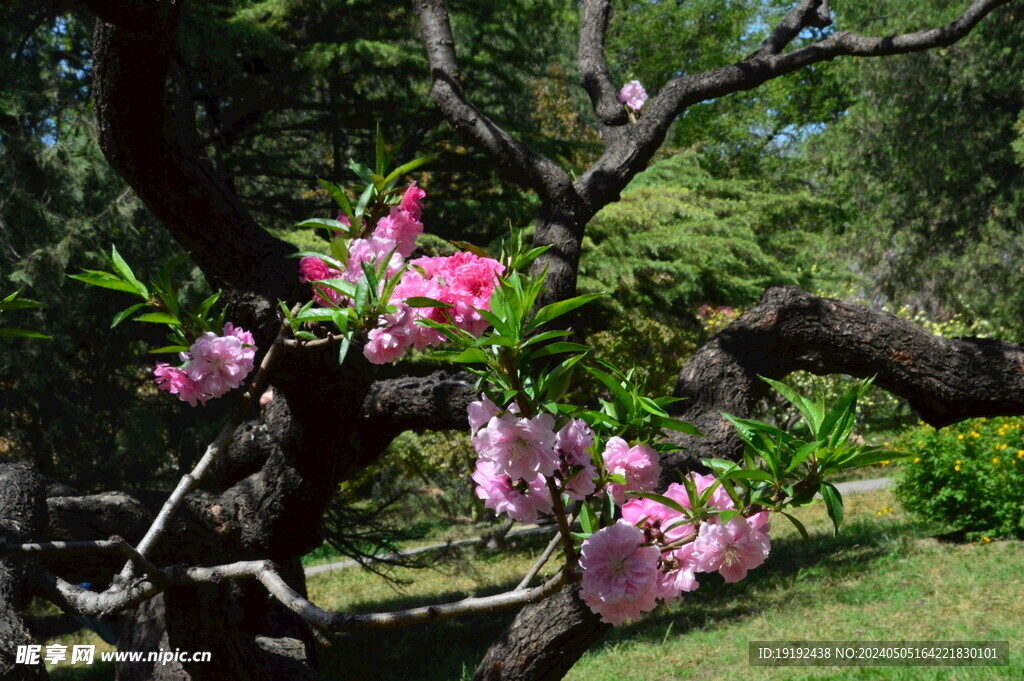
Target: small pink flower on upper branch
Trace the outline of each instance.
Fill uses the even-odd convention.
[[[632,80],[623,86],[618,95],[618,101],[624,104],[634,111],[640,111],[648,98],[646,91],[638,80]]]
[[[208,398],[204,395],[196,382],[191,379],[183,369],[171,366],[166,363],[158,363],[153,371],[158,389],[178,395],[180,400],[187,402],[194,407],[199,403],[205,404]]]
[[[404,304],[399,304],[395,312],[378,316],[380,326],[370,331],[368,335],[368,341],[363,350],[365,356],[371,363],[380,364],[392,362],[399,358],[412,343],[414,331],[412,327],[412,315],[409,307]]]
[[[158,363],[154,371],[158,389],[177,395],[183,401],[189,402],[193,407],[198,403],[205,404],[208,399],[221,396],[230,390],[239,387],[246,377],[253,369],[257,349],[253,334],[229,322],[224,326],[221,337],[209,331],[195,341],[188,351],[180,354],[185,364],[181,367],[172,367],[165,363]]]

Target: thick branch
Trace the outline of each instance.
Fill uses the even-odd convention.
[[[590,97],[596,115],[603,124],[611,126],[627,124],[628,117],[622,104],[618,101],[616,89],[611,79],[605,56],[605,41],[610,11],[610,0],[587,0],[584,4],[584,11],[580,31],[578,54],[578,62],[582,85]]]
[[[674,394],[688,399],[679,405],[679,416],[699,427],[708,438],[679,437],[687,452],[671,462],[677,465],[712,456],[726,459],[739,451],[739,442],[721,411],[747,417],[753,410],[756,402],[768,393],[768,387],[758,376],[780,379],[795,371],[805,370],[817,374],[846,374],[857,377],[876,376],[875,385],[906,399],[921,419],[938,428],[970,417],[1024,415],[1024,349],[1021,345],[975,338],[949,339],[931,335],[910,322],[872,308],[814,296],[792,286],[769,289],[759,303],[704,345],[682,371]]]
[[[454,43],[445,0],[416,0],[415,7],[420,21],[433,81],[432,97],[450,124],[471,140],[501,166],[509,170],[526,185],[531,187],[543,198],[558,196],[571,187],[571,180],[566,172],[550,160],[514,138],[473,105],[462,90]]]
[[[749,58],[778,54],[806,27],[824,28],[831,24],[831,16],[828,5],[828,0],[801,0],[801,2],[789,12],[772,33]]]

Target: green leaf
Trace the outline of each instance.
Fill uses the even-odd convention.
[[[600,529],[598,518],[594,512],[586,502],[581,504],[579,517],[582,530],[588,536]]]
[[[156,354],[171,353],[188,352],[190,348],[188,346],[180,345],[172,345],[170,346],[166,346],[154,349],[148,351],[149,354]]]
[[[652,420],[652,424],[659,428],[671,430],[687,434],[698,437],[704,437],[698,428],[686,422],[670,417],[653,416]]]
[[[552,339],[571,335],[572,331],[562,330],[552,330],[534,336],[525,341],[522,345],[523,348],[539,343],[542,343]]]
[[[726,473],[724,477],[731,480],[752,480],[772,483],[776,480],[766,471],[758,469],[741,469],[743,468]]]
[[[589,294],[572,298],[547,305],[539,309],[525,329],[529,331],[553,320],[572,311],[593,300],[603,296],[605,294]]]
[[[111,328],[113,328],[120,324],[126,318],[139,309],[145,306],[147,303],[137,303],[123,310],[115,315],[111,324]]]
[[[131,293],[138,294],[138,290],[133,285],[110,273],[85,270],[82,274],[73,275],[69,275],[69,277],[87,284],[99,287]]]
[[[148,289],[135,276],[131,269],[126,262],[117,251],[116,247],[112,246],[111,255],[112,264],[124,280],[128,282],[141,297],[148,299],[149,295]]]
[[[379,121],[378,122],[376,128],[375,153],[375,160],[377,173],[383,173],[385,169],[386,148]]]
[[[467,348],[449,359],[449,361],[456,363],[485,363],[489,360],[487,354],[479,348]]]
[[[366,208],[373,197],[376,190],[375,185],[369,184],[362,193],[355,207],[355,214],[352,219],[365,215]]]
[[[0,337],[21,338],[48,339],[51,337],[36,331],[23,329],[7,328],[0,328]]]
[[[172,315],[162,312],[154,312],[141,315],[132,320],[138,322],[159,323],[180,326],[180,321]]]
[[[588,347],[580,344],[569,342],[555,342],[544,346],[530,353],[527,358],[532,360],[559,354],[571,352],[578,353],[584,353],[589,351]]]
[[[758,376],[761,380],[766,382],[782,395],[799,410],[806,420],[814,433],[816,437],[820,437],[818,433],[823,416],[823,410],[816,404],[798,394],[793,388],[781,382],[777,381],[762,376]]]
[[[348,228],[341,222],[335,219],[323,218],[311,218],[296,224],[296,227],[323,229],[330,231],[332,234],[336,231],[347,232]],[[319,255],[313,253],[309,255]]]
[[[797,450],[786,469],[785,473],[791,473],[809,457],[813,453],[819,449],[825,442],[818,440],[804,445]]]
[[[844,519],[844,513],[842,496],[838,490],[833,484],[826,482],[822,482],[819,488],[819,490],[826,505],[829,517],[832,519],[836,533],[837,536]]]
[[[587,371],[593,375],[603,384],[608,388],[614,399],[622,405],[622,408],[628,411],[632,406],[632,397],[621,385],[618,379],[593,367],[587,366]]]
[[[688,514],[688,510],[675,500],[660,494],[645,492],[640,492],[628,491],[627,494],[631,496],[653,500],[682,514]]]
[[[338,361],[339,365],[343,364],[351,345],[351,341],[353,334],[350,332],[343,337],[340,343]]]
[[[299,330],[294,332],[294,336],[299,339],[309,341],[316,340],[317,336],[311,332]]]
[[[397,168],[385,177],[384,183],[389,184],[393,181],[427,163],[431,162],[437,158],[437,154],[431,154],[416,158],[409,162]]]
[[[452,305],[432,298],[420,296],[413,296],[408,298],[404,302],[410,307],[418,308],[431,307],[442,308],[442,309],[455,307]]]
[[[372,182],[370,178],[373,173],[371,169],[360,163],[354,160],[349,160],[349,167],[363,182],[368,183]]]
[[[792,515],[783,511],[778,511],[783,515],[791,521],[801,535],[805,540],[810,540],[810,537],[805,527],[802,522]]]
[[[321,178],[317,178],[318,182],[328,193],[345,215],[351,217],[353,213],[351,202],[344,190],[332,183]]]

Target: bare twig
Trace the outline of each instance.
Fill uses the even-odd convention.
[[[561,532],[557,532],[551,539],[545,549],[537,560],[515,589],[516,592],[525,589],[536,576],[546,563],[562,540]],[[567,521],[571,528],[574,518],[570,517]]]

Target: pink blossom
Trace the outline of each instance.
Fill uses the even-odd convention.
[[[618,101],[624,104],[635,111],[639,111],[641,109],[648,98],[646,91],[638,80],[632,80],[623,86],[618,95]]]
[[[423,232],[424,225],[407,212],[397,207],[392,207],[388,216],[381,217],[376,226],[373,235],[379,238],[392,241],[397,245],[397,253],[404,257],[408,257],[415,250],[417,237]]]
[[[571,499],[578,500],[582,500],[594,493],[596,490],[596,484],[594,480],[598,474],[597,470],[592,463],[588,462],[583,464],[571,466],[565,474],[568,478],[564,485],[564,490]]]
[[[625,504],[625,491],[653,491],[659,479],[661,468],[657,452],[650,445],[642,444],[630,448],[626,441],[618,437],[613,437],[608,440],[603,456],[607,473],[625,476],[626,484],[609,484],[608,489],[617,505]]]
[[[189,378],[198,383],[202,392],[213,397],[218,397],[235,388],[240,386],[252,367],[252,360],[246,357],[247,353],[240,339],[233,335],[220,337],[211,332],[207,332],[190,347],[191,359],[185,369]]]
[[[406,190],[400,203],[400,209],[408,214],[415,220],[420,220],[422,213],[422,200],[426,197],[426,192],[417,186],[417,182],[413,181]]]
[[[153,371],[159,389],[179,396],[180,400],[187,402],[194,407],[199,403],[205,404],[208,398],[202,391],[197,383],[191,379],[183,369],[171,366],[166,363],[158,363]]]
[[[273,387],[268,387],[261,396],[259,402],[261,406],[265,406],[269,404],[273,401],[274,397],[274,392]]]
[[[627,501],[622,507],[622,519],[628,522],[648,531],[652,539],[660,543],[667,543],[684,538],[693,532],[693,528],[685,515],[655,500],[643,498],[638,498]]]
[[[337,221],[341,223],[346,227],[351,227],[350,219],[344,211],[339,210],[337,214]],[[335,233],[340,233],[339,231]]]
[[[471,430],[472,436],[493,417],[498,416],[499,412],[497,405],[492,402],[485,394],[480,394],[480,400],[471,402],[467,409],[467,415]]]
[[[587,423],[580,419],[573,419],[559,430],[556,436],[556,445],[559,452],[569,464],[579,466],[592,464],[589,448],[594,444],[594,432]]]
[[[555,435],[553,431],[554,420],[549,414],[541,414],[530,419],[520,418],[512,414],[491,417],[487,426],[479,435],[477,451],[481,458],[493,461],[496,473],[516,479],[532,480],[538,473],[545,476],[553,474],[558,462],[554,453]]]
[[[551,498],[543,476],[535,475],[528,484],[524,480],[514,481],[508,476],[500,474],[495,470],[494,462],[484,459],[479,459],[471,478],[477,483],[476,496],[483,500],[485,507],[491,509],[497,514],[506,513],[514,520],[525,523],[535,522],[539,513],[550,513],[552,508]]]
[[[583,572],[581,596],[588,606],[606,622],[619,624],[655,607],[658,589],[657,569],[660,551],[656,546],[640,546],[644,539],[644,532],[624,521],[598,531],[585,540],[581,548],[580,563]]]
[[[769,554],[770,540],[768,536],[751,525],[745,518],[737,517],[724,524],[706,522],[701,524],[698,537],[693,544],[698,571],[705,572],[718,571],[727,582],[735,582],[744,578],[749,570],[760,566]],[[759,518],[760,527],[764,526],[764,520]]]
[[[252,333],[247,331],[240,327],[235,327],[232,322],[227,322],[223,328],[222,333],[223,336],[234,336],[243,344],[242,355],[242,366],[247,375],[254,367],[254,361],[257,348]]]
[[[372,364],[383,364],[392,362],[399,358],[412,343],[414,331],[411,325],[412,317],[409,307],[403,303],[398,303],[396,312],[379,315],[378,328],[372,329],[368,335],[368,341],[364,347],[364,355]]]
[[[414,309],[415,319],[428,319],[441,323],[450,323],[474,335],[481,335],[488,325],[477,310],[481,308],[488,311],[497,276],[504,270],[503,265],[492,259],[479,257],[471,253],[457,253],[449,257],[424,257],[413,260],[395,290],[393,298],[401,300],[413,297],[426,297],[438,300],[452,307],[446,308],[430,307]],[[440,344],[446,338],[438,330],[418,324],[414,344],[417,349]]]
[[[708,499],[708,508],[720,510],[734,509],[735,505],[725,489],[719,484]],[[704,475],[692,472],[686,476],[693,480],[698,496],[718,481],[713,475]],[[689,497],[682,485],[675,483],[672,485],[679,488],[678,500],[685,508],[692,508]]]
[[[357,283],[364,274],[361,263],[366,263],[376,268],[388,257],[388,264],[384,275],[389,278],[394,276],[402,269],[404,262],[402,257],[396,250],[396,244],[394,240],[372,236],[367,239],[353,239],[349,245],[349,253],[345,272],[341,274],[341,278],[353,284]]]
[[[699,585],[696,578],[697,564],[693,543],[688,543],[670,552],[663,554],[658,576],[658,597],[667,602],[677,599],[682,593],[696,590]]]
[[[341,277],[341,271],[330,267],[320,258],[312,256],[302,257],[299,264],[300,283],[313,283],[318,281]],[[317,303],[325,307],[336,306],[342,297],[340,292],[324,287],[314,287],[314,298]]]

